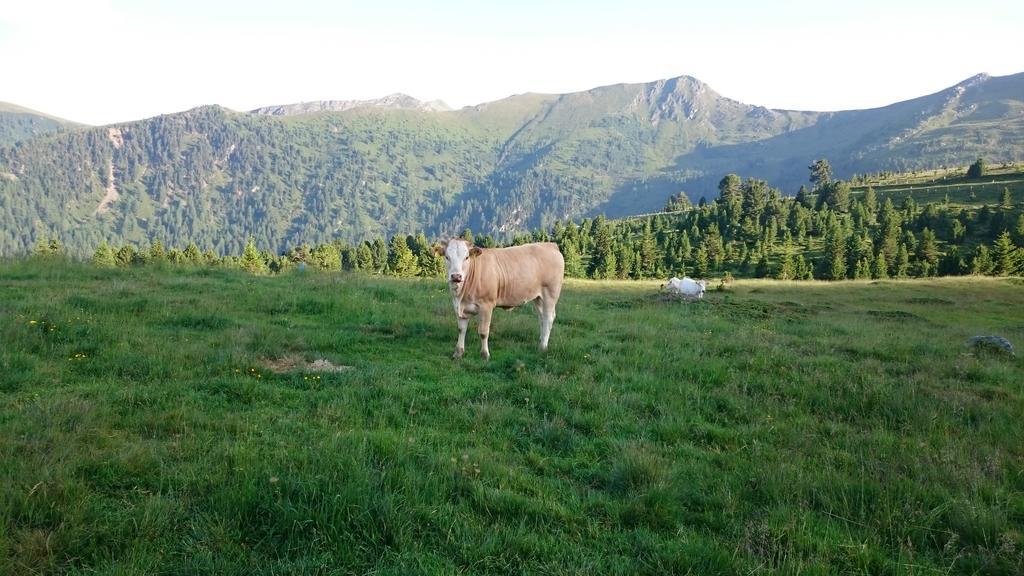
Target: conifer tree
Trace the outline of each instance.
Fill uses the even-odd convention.
[[[755,277],[760,278],[766,278],[769,274],[769,266],[767,256],[765,253],[762,253],[758,261],[757,266],[755,270]]]
[[[992,251],[993,271],[994,275],[1005,276],[1017,273],[1018,248],[1013,243],[1008,232],[1004,230],[997,238],[994,243]]]
[[[878,209],[878,205],[877,196],[873,187],[869,186],[865,192],[864,197],[862,202],[869,215],[870,215],[873,221]]]
[[[607,223],[603,216],[598,216],[594,221],[592,228],[592,234],[594,238],[594,245],[588,270],[588,277],[599,279],[614,277],[616,268],[614,248],[611,232]]]
[[[846,252],[844,232],[838,219],[832,219],[831,223],[825,238],[825,243],[821,265],[821,277],[828,280],[836,280],[845,279],[847,270]]]
[[[921,239],[917,248],[917,255],[921,269],[921,276],[927,276],[934,275],[937,270],[937,266],[939,257],[939,252],[935,234],[927,227],[922,230]]]
[[[992,273],[993,264],[989,250],[987,246],[983,244],[977,247],[971,263],[971,274],[976,275],[987,275]]]
[[[129,266],[135,262],[136,250],[130,245],[124,245],[116,252],[115,257],[116,265],[124,267]]]
[[[694,271],[698,278],[703,278],[708,276],[709,268],[709,260],[707,251],[705,247],[701,246],[696,251],[694,262]]]
[[[395,235],[391,241],[386,272],[392,275],[402,277],[410,277],[415,276],[419,273],[419,269],[416,258],[410,249],[406,238],[400,235]]]
[[[250,236],[243,251],[239,264],[242,269],[254,274],[261,274],[267,272],[267,266],[262,256],[256,247],[254,237]]]
[[[335,245],[331,244],[320,244],[311,250],[308,257],[309,264],[323,270],[334,271],[341,269],[341,261],[340,254]]]
[[[906,245],[901,243],[898,249],[894,265],[895,269],[895,278],[907,278],[909,274],[910,264],[909,250],[908,250]]]
[[[855,270],[854,277],[856,279],[867,279],[871,278],[871,266],[867,258],[861,258],[857,263]]]
[[[373,259],[373,263],[371,268],[374,273],[383,273],[387,265],[389,253],[388,248],[383,239],[379,237],[374,239],[371,248]]]
[[[655,274],[657,256],[657,243],[653,233],[650,220],[646,219],[641,237],[637,267],[639,274],[638,278],[653,277]]]
[[[586,273],[584,269],[581,257],[574,241],[567,241],[561,248],[565,265],[565,272],[566,276],[576,278],[581,278],[585,277]]]
[[[106,241],[104,239],[97,248],[92,258],[93,264],[104,267],[112,267],[116,266],[115,255],[113,251]]]
[[[184,258],[187,263],[195,265],[201,264],[203,259],[202,254],[194,242],[190,242],[183,252]]]
[[[163,243],[158,239],[154,239],[149,247],[147,262],[158,262],[164,260],[166,253]]]
[[[880,251],[876,256],[871,271],[871,277],[875,279],[885,279],[889,277],[888,273],[887,264],[884,253]]]
[[[371,271],[373,268],[374,260],[370,245],[365,241],[359,244],[356,253],[356,269],[364,271]]]
[[[795,268],[796,265],[792,255],[788,249],[784,254],[778,273],[776,274],[776,278],[782,280],[791,280],[797,278],[797,272]]]

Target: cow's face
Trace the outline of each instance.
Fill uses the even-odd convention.
[[[465,280],[468,274],[471,258],[480,253],[480,249],[471,245],[465,240],[460,238],[456,238],[435,249],[439,253],[443,254],[446,260],[447,274],[447,278],[450,284],[459,285]]]

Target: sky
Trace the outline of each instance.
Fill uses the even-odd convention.
[[[313,100],[371,99],[400,91],[423,100],[439,99],[456,108],[527,92],[563,93],[623,82],[644,82],[684,75],[694,76],[729,98],[770,108],[832,110],[876,107],[938,91],[980,72],[1002,75],[1024,72],[1024,2],[981,0],[968,2],[901,0],[817,1],[547,0],[318,1],[312,0],[5,0],[0,17],[0,100],[68,119],[95,125],[129,121],[214,103],[236,110]]]

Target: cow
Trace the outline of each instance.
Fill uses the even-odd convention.
[[[540,351],[546,351],[561,289],[564,271],[564,259],[556,243],[534,243],[504,248],[480,248],[461,238],[454,238],[435,248],[435,253],[444,255],[447,269],[446,274],[459,327],[459,334],[453,358],[460,358],[464,355],[465,339],[470,314],[479,314],[478,330],[481,340],[481,354],[484,359],[489,359],[488,337],[492,313],[495,307],[510,309],[533,300],[540,322]]]
[[[669,292],[677,294],[687,299],[699,299],[703,298],[707,284],[705,280],[696,280],[686,277],[681,279],[674,277],[670,279],[665,287]]]

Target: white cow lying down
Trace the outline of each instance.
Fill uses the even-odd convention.
[[[699,299],[703,298],[707,284],[706,280],[696,280],[686,277],[680,279],[673,276],[664,287],[668,292],[679,295],[687,299]]]

